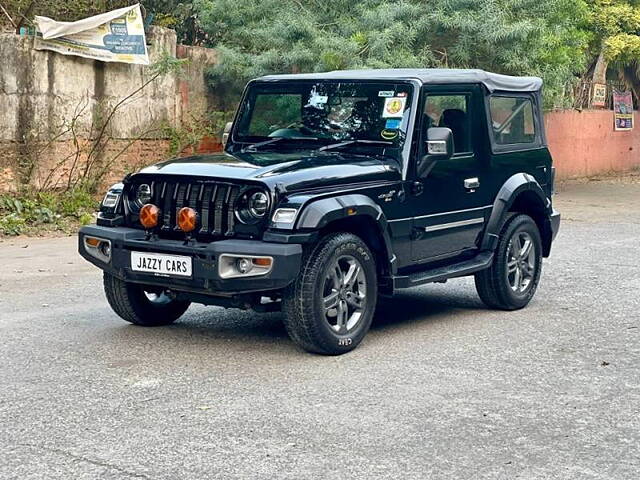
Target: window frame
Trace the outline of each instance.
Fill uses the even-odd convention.
[[[493,153],[515,152],[540,149],[544,145],[542,134],[543,130],[541,120],[539,101],[538,96],[531,93],[519,92],[496,92],[485,96],[485,105],[487,124],[487,132],[489,137],[491,148]],[[531,102],[535,133],[533,142],[501,144],[497,142],[494,134],[492,113],[491,108],[491,98],[523,98],[527,99]]]
[[[233,128],[230,133],[228,146],[248,144],[269,139],[266,137],[252,137],[244,135],[240,136],[239,131],[246,121],[248,126],[251,120],[250,118],[244,119],[246,105],[251,99],[251,89],[266,86],[275,86],[274,90],[277,92],[280,87],[285,88],[289,85],[318,83],[320,82],[328,84],[342,84],[383,85],[408,85],[411,89],[408,95],[408,103],[406,110],[410,112],[407,124],[408,125],[405,139],[402,146],[397,146],[391,147],[403,153],[402,154],[403,160],[408,151],[407,146],[411,144],[412,140],[411,134],[412,130],[411,126],[415,120],[416,110],[412,107],[418,103],[420,86],[415,81],[403,79],[319,79],[286,79],[274,81],[268,81],[260,79],[256,79],[249,82],[246,86],[241,99],[235,113],[233,124]]]

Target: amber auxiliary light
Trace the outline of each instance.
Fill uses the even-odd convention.
[[[140,222],[146,229],[152,229],[158,225],[159,215],[160,211],[158,207],[152,204],[146,204],[141,208],[139,216]]]
[[[179,228],[186,233],[192,232],[196,228],[197,222],[197,214],[195,210],[188,207],[184,207],[179,210],[178,215],[178,219],[177,223]]]

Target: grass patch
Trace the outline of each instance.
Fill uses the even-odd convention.
[[[76,189],[65,192],[41,192],[10,195],[4,194],[0,195],[0,236],[31,235],[40,235],[50,233],[72,233],[81,226],[93,222],[94,212],[99,208],[99,201],[86,191]]]

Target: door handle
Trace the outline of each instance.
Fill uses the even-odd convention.
[[[469,190],[473,190],[479,188],[480,184],[479,179],[476,177],[472,178],[469,178],[464,180],[464,187]]]

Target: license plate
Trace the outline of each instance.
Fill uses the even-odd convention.
[[[131,254],[131,269],[134,271],[150,273],[162,276],[176,276],[191,277],[192,273],[192,258],[185,256],[170,255],[154,253],[133,252]]]

